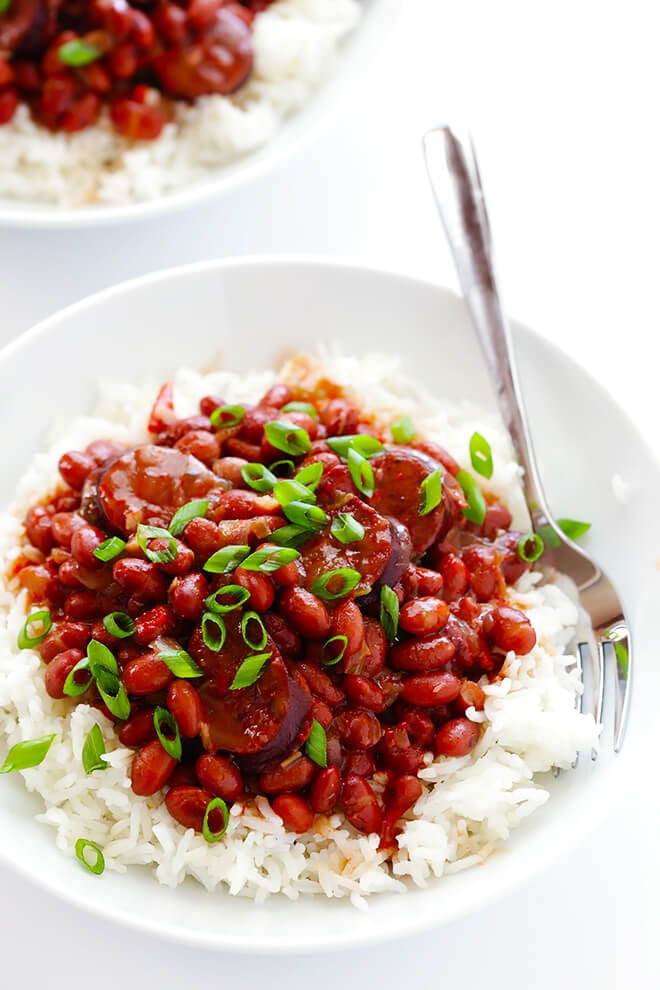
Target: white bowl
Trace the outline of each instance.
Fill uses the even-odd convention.
[[[285,121],[271,140],[256,151],[187,185],[149,200],[121,205],[96,205],[78,208],[59,207],[53,204],[33,203],[0,197],[0,227],[35,228],[78,228],[141,220],[162,215],[224,194],[261,175],[294,154],[316,135],[343,107],[347,112],[364,79],[371,52],[378,50],[386,32],[392,30],[402,8],[400,0],[360,0],[363,11],[361,21],[345,45],[331,75],[300,112]]]
[[[504,851],[475,868],[402,895],[377,895],[363,914],[344,901],[271,899],[263,906],[221,894],[209,895],[191,880],[175,891],[160,887],[150,874],[136,870],[95,879],[57,851],[50,831],[32,820],[39,806],[16,778],[1,780],[0,854],[27,878],[87,910],[172,940],[242,951],[296,952],[369,943],[431,928],[472,911],[546,869],[604,818],[613,799],[623,800],[626,775],[645,758],[644,724],[654,724],[660,687],[660,667],[655,661],[660,575],[656,566],[660,536],[657,509],[658,469],[636,431],[609,397],[565,355],[526,329],[514,328],[535,439],[551,505],[564,514],[593,521],[588,547],[617,579],[633,626],[636,680],[628,739],[619,758],[606,752],[596,765],[583,758],[577,770],[550,782],[552,800],[515,833]],[[152,276],[107,291],[55,315],[0,352],[0,420],[3,426],[3,470],[0,476],[0,505],[9,502],[16,480],[40,444],[53,415],[73,417],[92,406],[98,379],[139,382],[146,371],[167,377],[178,364],[202,365],[219,351],[236,371],[271,364],[283,348],[312,346],[334,340],[346,351],[392,351],[401,354],[404,368],[440,394],[455,399],[466,397],[492,407],[493,398],[462,301],[443,289],[396,275],[311,260],[243,259],[201,265]],[[615,469],[630,486],[630,500],[622,505],[614,496],[610,478]]]

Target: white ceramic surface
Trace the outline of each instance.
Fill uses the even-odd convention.
[[[150,200],[122,205],[94,206],[79,208],[65,208],[49,204],[32,204],[0,197],[0,226],[27,228],[75,228],[104,225],[147,219],[218,197],[238,188],[266,172],[295,153],[320,132],[342,108],[347,112],[349,101],[368,69],[372,53],[378,49],[386,32],[392,29],[401,11],[399,0],[360,0],[364,9],[361,22],[345,44],[332,74],[301,111],[285,121],[272,140],[256,151],[189,184]],[[0,141],[4,137],[0,129]]]
[[[595,765],[583,759],[578,770],[550,782],[552,801],[515,834],[506,850],[493,856],[485,865],[404,895],[376,897],[363,915],[344,902],[272,900],[259,908],[248,901],[207,894],[192,882],[175,891],[162,888],[141,871],[95,879],[57,852],[50,832],[30,819],[38,805],[14,778],[1,782],[0,853],[27,877],[85,909],[173,940],[240,951],[296,952],[369,943],[430,929],[474,910],[552,864],[605,816],[612,801],[625,798],[626,771],[643,752],[643,726],[654,717],[653,699],[660,688],[660,670],[653,660],[655,606],[660,590],[660,532],[653,493],[658,489],[658,469],[635,430],[611,399],[573,361],[527,330],[514,328],[532,423],[551,505],[563,514],[592,520],[589,547],[618,579],[633,626],[637,676],[630,733],[623,753],[616,760],[606,755]],[[148,278],[103,293],[54,316],[0,352],[0,420],[4,428],[3,472],[0,481],[0,503],[8,501],[15,481],[54,415],[73,416],[92,405],[97,379],[139,381],[146,369],[166,376],[179,363],[202,365],[218,352],[233,369],[269,364],[282,349],[333,340],[348,350],[401,352],[404,368],[441,394],[494,403],[477,348],[460,300],[439,288],[400,276],[308,260],[246,259],[208,264]],[[627,504],[616,502],[611,486],[612,450],[617,450],[616,469],[631,488]],[[638,539],[638,519],[646,519],[644,542]]]

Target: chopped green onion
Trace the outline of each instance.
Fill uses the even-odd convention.
[[[380,622],[385,632],[389,645],[393,642],[398,632],[399,610],[399,601],[397,596],[391,587],[383,584],[380,594]]]
[[[203,641],[207,648],[215,652],[219,652],[224,645],[226,637],[226,628],[225,623],[221,616],[214,612],[205,612],[201,621],[201,628]],[[217,630],[214,634],[213,627]]]
[[[317,720],[313,720],[310,733],[305,743],[305,751],[308,757],[315,763],[323,768],[327,767],[327,739],[325,729]]]
[[[172,713],[167,709],[161,706],[157,706],[154,712],[153,719],[154,727],[160,742],[163,748],[169,756],[178,761],[182,758],[182,742],[179,727],[176,719]]]
[[[236,426],[242,421],[245,416],[245,408],[241,405],[224,405],[213,410],[210,416],[211,424],[217,429],[222,429]]]
[[[480,475],[488,479],[492,478],[493,468],[492,450],[489,443],[480,433],[476,432],[472,434],[469,443],[469,449],[472,467]]]
[[[9,9],[12,3],[12,0],[0,0],[0,14],[6,13]]]
[[[402,415],[393,420],[390,426],[392,437],[395,443],[402,444],[408,443],[414,438],[416,431],[414,424],[410,416],[406,415]]]
[[[90,640],[87,647],[87,656],[91,672],[94,678],[98,679],[99,670],[103,670],[112,674],[115,678],[119,678],[119,670],[116,658],[112,652],[103,644],[96,640]]]
[[[295,471],[295,465],[293,461],[288,459],[281,459],[270,464],[270,469],[277,477],[284,478],[291,477]]]
[[[615,654],[618,668],[623,679],[627,681],[629,672],[629,650],[623,641],[615,641],[614,646]]]
[[[324,510],[319,506],[300,501],[291,501],[284,508],[284,514],[292,523],[310,530],[319,531],[328,523],[328,517]]]
[[[272,573],[289,563],[297,559],[300,555],[296,550],[290,547],[265,547],[256,551],[242,561],[242,569],[258,571],[265,573]]]
[[[208,499],[198,499],[190,502],[178,509],[172,518],[168,528],[170,533],[174,536],[179,536],[191,520],[195,518],[204,518],[208,510]]]
[[[82,751],[82,764],[86,775],[96,770],[102,770],[107,769],[108,763],[100,757],[106,754],[106,748],[102,732],[99,725],[95,724],[87,735]]]
[[[464,517],[477,525],[481,525],[484,520],[486,512],[486,505],[484,497],[476,481],[468,471],[464,470],[460,470],[457,475],[457,479],[462,488],[469,507],[462,510]]]
[[[295,475],[295,481],[302,485],[306,486],[312,492],[315,490],[319,483],[323,474],[324,466],[322,462],[316,461],[305,466]]]
[[[232,611],[241,606],[250,599],[250,593],[248,589],[236,584],[223,586],[205,599],[205,606],[208,611],[222,614]],[[233,596],[226,602],[219,600],[225,597],[227,596]]]
[[[78,859],[89,872],[95,875],[102,875],[105,869],[105,860],[102,852],[98,845],[88,839],[80,838],[75,842],[75,852]],[[87,850],[91,850],[95,853],[95,858],[93,862],[89,861],[86,856]]]
[[[300,546],[308,540],[314,535],[313,531],[305,527],[291,524],[279,528],[268,536],[270,541],[282,546],[287,546],[296,547]]]
[[[190,655],[183,649],[177,650],[162,650],[158,652],[158,656],[168,667],[175,677],[180,678],[195,678],[203,676],[203,672]]]
[[[591,523],[576,520],[567,518],[561,518],[557,520],[557,525],[567,537],[575,541],[585,534],[591,527]]]
[[[319,415],[317,409],[313,404],[299,401],[291,401],[281,408],[281,413],[298,412],[305,413],[314,419],[319,420]]]
[[[286,420],[278,420],[266,424],[264,428],[265,437],[271,445],[279,450],[294,456],[299,456],[307,453],[311,446],[311,441],[307,431]]]
[[[340,662],[344,655],[348,644],[348,636],[341,634],[329,638],[323,644],[321,650],[321,662],[323,666],[333,666]],[[339,648],[335,653],[334,644],[338,645]]]
[[[271,651],[255,654],[249,656],[242,662],[237,670],[229,689],[234,690],[249,687],[257,681],[261,674],[265,664],[272,654],[272,650]]]
[[[442,502],[442,478],[439,469],[436,469],[423,480],[421,486],[420,511],[420,516],[425,516],[435,509]]]
[[[176,540],[169,531],[161,527],[149,526],[139,524],[137,528],[137,541],[140,548],[145,555],[151,562],[158,563],[169,563],[176,559],[177,553],[177,547]],[[161,539],[167,541],[167,545],[164,549],[155,551],[149,548],[149,542],[154,539]]]
[[[76,674],[80,671],[90,671],[89,657],[85,656],[75,664],[65,680],[63,687],[63,694],[70,697],[78,697],[85,693],[91,686],[94,682],[94,675],[90,672],[89,678],[85,681],[81,683],[76,678]]]
[[[316,498],[313,491],[296,479],[286,479],[277,482],[273,488],[273,495],[282,507],[284,507],[293,501],[315,502]]]
[[[83,67],[100,58],[103,54],[102,49],[79,38],[70,41],[60,46],[57,52],[57,56],[60,62],[73,67]]]
[[[224,800],[220,797],[216,797],[211,800],[207,806],[204,816],[202,828],[202,832],[205,839],[208,843],[214,843],[223,837],[227,830],[229,822],[229,813],[228,808]],[[216,809],[221,809],[223,817],[223,823],[221,829],[216,832],[212,831],[209,824],[209,820],[211,813]]]
[[[210,573],[224,574],[229,573],[236,569],[250,552],[250,547],[247,545],[228,545],[215,552],[206,562],[202,568]]]
[[[0,769],[0,773],[8,773],[31,768],[41,764],[46,756],[55,737],[55,734],[24,741],[13,745]]]
[[[243,640],[249,648],[255,651],[262,651],[268,643],[268,636],[263,622],[257,612],[248,609],[243,615],[241,621],[241,633]],[[259,630],[259,635],[256,641],[250,637],[248,626],[249,628],[250,623],[256,623]]]
[[[32,613],[27,618],[17,638],[17,644],[19,649],[28,649],[39,645],[46,637],[52,626],[52,620],[50,610],[46,608]],[[41,623],[41,632],[31,637],[29,630],[31,626],[36,623]]]
[[[341,457],[347,459],[351,450],[367,459],[373,456],[383,450],[383,445],[378,439],[367,434],[356,434],[329,438],[325,441],[329,447]]]
[[[257,462],[244,465],[241,469],[241,475],[245,483],[254,490],[262,493],[267,492],[271,492],[274,486],[277,481],[277,477],[267,468],[262,464]]]
[[[93,552],[94,557],[104,562],[108,562],[114,559],[122,553],[126,545],[126,541],[118,537],[114,536],[107,539],[97,546]]]
[[[105,687],[101,686],[100,679],[97,674],[97,688],[102,699],[108,709],[117,719],[124,720],[128,719],[131,713],[131,704],[127,692],[120,680],[116,677],[112,678],[113,683],[109,683],[111,675],[106,674],[104,678],[105,682]]]
[[[360,583],[362,576],[358,571],[352,568],[339,568],[327,572],[316,579],[311,586],[312,593],[325,600],[334,600],[343,597],[352,591]],[[334,591],[330,590],[330,584],[336,586],[340,581],[339,590]]]
[[[358,541],[363,539],[365,534],[364,527],[355,518],[351,513],[340,512],[334,518],[331,523],[330,532],[340,543],[345,544]]]
[[[527,562],[534,562],[540,558],[545,549],[543,540],[539,534],[532,532],[522,537],[517,544],[517,552],[521,559]]]
[[[103,625],[107,632],[112,636],[119,639],[127,638],[133,635],[136,629],[136,625],[134,621],[126,612],[116,611],[106,615],[103,619]]]
[[[375,480],[373,470],[367,459],[351,448],[348,452],[347,460],[350,474],[354,484],[358,490],[368,497],[370,497],[374,494]]]

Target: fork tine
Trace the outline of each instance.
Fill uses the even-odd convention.
[[[592,690],[593,698],[593,714],[597,725],[601,726],[603,710],[605,687],[605,660],[602,641],[596,645],[586,642],[580,642],[577,648],[581,667],[583,672],[587,662],[590,661],[591,667]],[[591,754],[591,758],[594,762],[598,757],[598,750],[594,747]],[[583,711],[583,704],[579,709]]]
[[[588,644],[584,643],[578,643],[576,651],[576,658],[575,669],[582,687],[582,692],[576,695],[576,708],[579,713],[582,713],[584,709],[585,697],[584,670],[585,664],[583,654],[582,647],[588,648]],[[578,751],[572,764],[573,770],[577,767],[580,755]]]
[[[614,653],[615,675],[615,696],[616,700],[614,734],[614,752],[619,752],[623,744],[626,732],[631,692],[632,655],[630,638],[628,635],[626,627],[621,624],[618,637],[611,645]]]

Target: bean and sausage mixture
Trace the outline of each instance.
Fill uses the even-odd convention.
[[[29,509],[24,523],[29,546],[14,568],[36,611],[28,617],[19,645],[39,647],[48,695],[94,705],[115,723],[120,743],[135,750],[130,777],[135,794],[149,796],[166,789],[165,802],[173,818],[215,842],[228,826],[228,805],[265,794],[288,829],[301,834],[337,810],[361,833],[379,833],[382,850],[395,850],[398,823],[423,793],[417,774],[430,757],[466,757],[480,740],[480,725],[465,714],[484,707],[481,678],[496,679],[508,650],[527,655],[537,640],[528,616],[507,602],[506,590],[530,565],[523,534],[512,530],[509,509],[490,498],[441,446],[417,438],[410,417],[399,417],[386,429],[378,427],[327,380],[313,392],[276,383],[255,406],[225,405],[220,397],[203,397],[197,416],[176,418],[171,384],[163,385],[150,414],[148,443],[129,448],[103,439],[64,454],[58,463],[63,484],[52,498]],[[477,433],[476,455],[486,476],[490,449]]]
[[[12,120],[20,102],[27,103],[35,120],[52,131],[78,132],[94,124],[104,106],[108,106],[114,129],[131,140],[155,140],[173,115],[173,101],[192,101],[204,95],[233,93],[247,81],[253,66],[252,26],[255,17],[275,0],[78,0],[0,0],[0,126]]]

